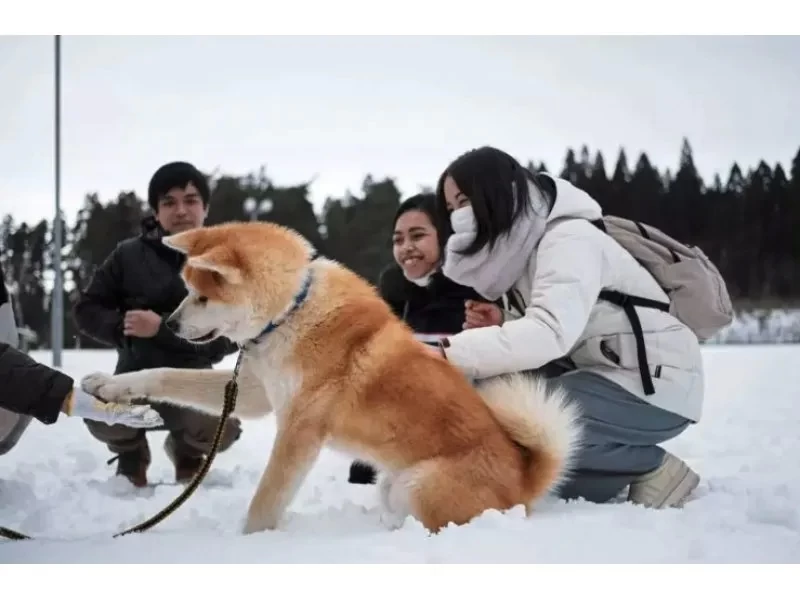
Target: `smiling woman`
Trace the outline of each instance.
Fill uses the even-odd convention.
[[[446,235],[440,228],[434,212],[435,196],[431,194],[421,194],[410,197],[401,204],[396,213],[393,228],[392,242],[395,264],[390,266],[382,273],[379,283],[379,289],[382,296],[391,306],[395,313],[405,321],[423,342],[435,343],[438,338],[460,332],[465,324],[465,303],[469,301],[486,302],[484,298],[469,287],[455,283],[441,272],[442,240]]]
[[[393,248],[393,255],[396,262],[402,269],[407,279],[423,286],[437,266],[440,258],[439,237],[431,217],[426,211],[426,198],[429,205],[432,199],[423,195],[419,195],[411,198],[402,204],[396,216],[392,240]]]

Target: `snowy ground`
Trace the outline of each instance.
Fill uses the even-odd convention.
[[[0,523],[37,537],[36,541],[14,542],[0,540],[0,563],[27,562],[216,562],[239,563],[290,562],[517,563],[800,562],[800,345],[718,346],[705,348],[708,396],[704,421],[667,446],[694,466],[703,478],[695,500],[682,510],[652,511],[626,504],[549,503],[527,521],[520,513],[488,513],[462,528],[451,528],[432,538],[412,522],[394,533],[380,527],[374,488],[346,484],[348,459],[327,452],[309,476],[280,531],[239,536],[243,516],[270,449],[274,430],[272,420],[246,424],[241,441],[227,453],[218,456],[204,485],[172,516],[147,533],[111,540],[110,533],[151,516],[180,492],[173,484],[135,492],[110,478],[106,449],[92,439],[79,421],[64,420],[49,429],[34,422],[17,448],[0,459]],[[64,369],[77,378],[92,370],[112,370],[114,355],[103,351],[66,352]],[[169,482],[171,471],[161,449],[163,433],[152,433],[154,460],[150,478]],[[50,364],[49,352],[34,354],[36,358]]]

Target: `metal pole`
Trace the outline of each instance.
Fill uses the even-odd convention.
[[[61,255],[63,243],[62,236],[62,224],[60,198],[60,138],[61,116],[60,112],[61,96],[61,68],[60,35],[55,35],[55,42],[55,198],[55,212],[53,242],[53,253],[54,285],[51,303],[51,339],[53,366],[59,368],[62,364],[63,332],[63,285]]]

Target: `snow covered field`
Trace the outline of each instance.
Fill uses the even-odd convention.
[[[271,446],[274,421],[246,422],[241,440],[229,452],[218,456],[203,486],[175,513],[148,533],[111,540],[110,533],[153,515],[181,491],[179,487],[168,485],[138,491],[110,477],[115,466],[104,463],[109,456],[104,447],[92,439],[80,421],[64,420],[49,428],[33,422],[19,446],[0,459],[0,523],[37,537],[36,541],[0,541],[0,562],[101,563],[117,562],[330,563],[567,563],[800,562],[800,345],[705,347],[708,392],[704,421],[666,446],[688,461],[703,477],[695,499],[682,510],[652,511],[626,504],[603,505],[551,502],[527,520],[519,512],[486,514],[462,528],[450,528],[433,538],[412,521],[394,533],[380,527],[374,487],[352,486],[346,482],[349,459],[328,452],[311,472],[280,531],[242,537],[238,530]],[[66,351],[64,370],[77,378],[93,370],[113,370],[113,352]],[[150,479],[170,482],[171,468],[161,449],[164,433],[150,433],[154,457]],[[36,358],[51,364],[49,352],[34,352]]]

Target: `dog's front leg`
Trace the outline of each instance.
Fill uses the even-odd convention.
[[[137,399],[188,407],[214,415],[220,415],[224,402],[226,386],[233,376],[232,370],[221,370],[181,369],[163,367],[113,375],[102,373],[94,373],[82,378],[81,385],[83,390],[107,401],[124,403]],[[238,386],[237,402],[235,411],[236,415],[247,418],[267,415],[272,409],[263,384],[247,370],[242,369],[237,382]]]
[[[284,512],[293,499],[318,457],[323,446],[325,437],[324,424],[319,418],[290,409],[279,417],[277,434],[269,461],[250,504],[243,532],[247,534],[276,528]]]

